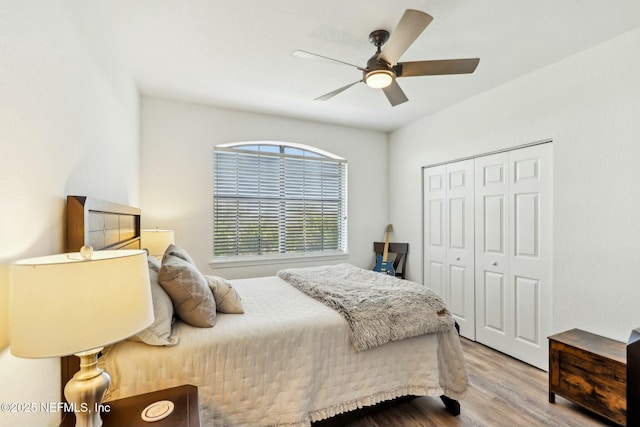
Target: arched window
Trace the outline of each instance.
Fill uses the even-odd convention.
[[[290,143],[261,141],[258,142],[226,144],[214,147],[214,174],[213,193],[214,227],[214,260],[219,259],[271,255],[296,254],[300,255],[345,253],[347,249],[346,217],[347,213],[347,160],[312,147]]]

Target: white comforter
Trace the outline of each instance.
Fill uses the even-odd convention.
[[[233,285],[241,296],[245,314],[218,314],[217,323],[213,328],[194,328],[178,321],[173,330],[180,340],[176,347],[154,347],[126,340],[107,348],[100,364],[112,375],[112,384],[107,401],[187,383],[198,385],[201,424],[205,426],[308,426],[312,422],[367,405],[409,394],[438,396],[444,394],[455,399],[464,398],[468,383],[461,347],[455,330],[438,334],[424,335],[390,343],[362,352],[355,351],[350,341],[347,323],[338,313],[302,293],[277,277],[232,281]]]

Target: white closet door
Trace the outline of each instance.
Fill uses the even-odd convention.
[[[518,150],[510,152],[510,163],[513,176],[511,182],[511,211],[512,233],[511,238],[510,273],[513,290],[513,342],[510,353],[514,357],[546,370],[548,369],[548,351],[547,336],[551,335],[552,305],[551,271],[552,259],[552,165],[551,144],[545,144]]]
[[[475,340],[474,273],[473,190],[473,160],[467,160],[426,169],[424,176],[425,249],[424,276],[424,283],[442,296],[460,327],[461,336]]]
[[[454,317],[460,326],[461,335],[475,341],[474,274],[474,169],[473,160],[466,160],[446,165],[447,199],[447,234],[445,238],[447,245],[446,259],[447,273],[447,304]]]
[[[446,174],[444,165],[425,169],[423,177],[424,196],[423,201],[424,224],[423,229],[424,252],[423,279],[424,284],[446,299],[446,258],[445,225],[446,187],[445,179]]]
[[[508,354],[509,336],[512,335],[510,322],[511,314],[508,302],[511,297],[508,276],[508,260],[509,246],[508,232],[509,228],[508,185],[508,152],[475,159],[475,220],[476,244],[475,257],[476,275],[475,279],[476,287],[476,340]]]
[[[476,320],[478,341],[540,368],[548,370],[548,355],[546,338],[551,332],[552,305],[551,272],[552,157],[550,144],[543,144],[499,154],[478,158],[475,163],[476,179]]]

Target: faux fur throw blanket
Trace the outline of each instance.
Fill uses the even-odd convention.
[[[347,264],[340,265],[280,270],[277,275],[298,289],[342,314],[348,322],[352,344],[358,352],[392,341],[423,334],[445,331],[453,327],[454,322],[441,297],[427,287],[417,283],[397,278],[386,274],[363,269]]]

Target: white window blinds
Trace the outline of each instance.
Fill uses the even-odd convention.
[[[253,144],[228,147],[215,147],[214,152],[214,257],[322,252],[346,252],[346,196],[347,164],[345,160],[333,158],[308,149],[284,145],[262,144]]]

